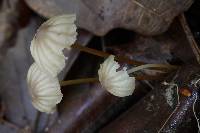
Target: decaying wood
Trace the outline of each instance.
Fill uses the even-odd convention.
[[[167,133],[174,133],[172,132],[180,133],[197,132],[197,125],[194,116],[193,107],[197,93],[199,95],[198,88],[191,88],[191,84],[192,82],[200,71],[199,66],[185,66],[181,68],[174,74],[175,78],[172,76],[165,80],[178,86],[170,85],[164,85],[160,84],[146,96],[130,109],[125,113],[112,122],[101,131],[99,132],[106,133],[112,132],[119,133],[136,133],[147,132],[152,133],[156,132]],[[180,94],[180,90],[184,87],[191,91],[191,95],[187,96]],[[180,97],[178,103],[177,90],[178,88],[178,94]],[[200,110],[199,106],[196,106],[196,111]],[[196,105],[199,105],[199,101],[197,101]],[[184,71],[185,73],[181,73]]]

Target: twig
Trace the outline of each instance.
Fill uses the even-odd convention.
[[[179,16],[179,20],[181,24],[181,26],[182,26],[187,38],[190,45],[196,58],[198,63],[200,64],[200,49],[199,49],[197,44],[190,29],[188,25],[185,17],[184,14],[182,14]]]
[[[199,120],[196,114],[195,109],[195,104],[198,98],[198,94],[196,94],[195,100],[193,104],[193,108],[192,106],[193,110],[193,111],[196,121],[197,121],[198,129],[198,133],[200,133],[200,127]]]
[[[198,133],[200,133],[200,125],[199,120],[196,113],[195,108],[196,101],[198,100],[198,93],[195,93],[196,97],[195,96],[195,100],[193,104],[193,107],[192,107],[195,118],[197,122],[198,129]],[[194,85],[197,89],[197,85],[200,81],[200,79],[197,79]]]
[[[178,85],[174,83],[169,83],[165,82],[162,84],[166,85],[170,85],[168,86],[173,88],[175,86],[176,87],[177,99],[177,103],[176,107],[172,113],[171,113],[162,126],[159,130],[158,133],[161,133],[162,130],[168,121],[177,109],[180,104],[180,99],[179,101],[180,97],[179,99],[178,89]]]

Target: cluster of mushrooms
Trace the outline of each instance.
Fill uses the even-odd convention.
[[[72,14],[73,15],[62,15],[53,17],[48,20],[41,25],[37,31],[31,43],[30,51],[33,58],[35,62],[31,65],[28,71],[27,78],[28,89],[31,97],[33,106],[39,111],[49,113],[53,113],[56,109],[56,105],[61,102],[63,96],[61,92],[60,84],[57,75],[62,71],[65,66],[65,60],[69,59],[63,55],[63,49],[71,50],[71,46],[75,43],[77,35],[76,29],[78,29],[74,23],[76,19],[76,16]],[[130,77],[125,67],[120,70],[118,70],[120,66],[114,59],[114,55],[110,55],[100,66],[98,73],[98,77],[102,87],[112,94],[116,96],[123,97],[128,96],[132,94],[135,88],[135,77]]]

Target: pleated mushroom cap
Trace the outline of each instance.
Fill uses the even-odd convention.
[[[62,94],[60,88],[59,82],[57,78],[56,77],[52,77],[40,70],[37,64],[35,63],[33,64],[32,64],[28,71],[27,80],[28,88],[32,101],[33,106],[38,110],[42,112],[51,113],[53,113],[54,112],[56,108],[56,104],[60,103],[61,100],[63,95]]]
[[[63,48],[67,48],[69,51],[71,46],[76,40],[77,33],[76,30],[76,26],[74,23],[76,18],[75,15],[62,15],[60,16],[56,16],[51,18],[42,24],[37,31],[32,41],[31,42],[31,48],[30,46],[31,53],[36,63],[41,68],[39,69],[44,70],[50,74],[55,77],[59,73],[61,72],[65,65],[65,59],[67,59],[67,57],[65,57],[63,53]]]
[[[99,80],[102,86],[109,92],[114,95],[119,97],[123,97],[127,96],[132,95],[133,92],[135,88],[135,77],[129,77],[128,72],[127,74],[126,68],[121,69],[123,70],[118,70],[120,66],[119,65],[115,60],[114,62],[114,57],[115,56],[111,55],[100,65],[100,69],[98,70]]]

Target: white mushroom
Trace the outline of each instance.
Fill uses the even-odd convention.
[[[56,77],[52,77],[47,74],[39,69],[38,65],[35,63],[33,64],[32,64],[28,71],[27,80],[29,92],[31,97],[33,106],[37,109],[42,112],[50,113],[54,112],[56,108],[56,104],[60,103],[61,100],[63,95],[62,94],[60,89],[60,85],[58,80]]]
[[[70,47],[76,40],[77,33],[76,30],[76,26],[74,23],[76,16],[74,15],[62,15],[60,16],[56,16],[51,18],[41,25],[37,31],[32,41],[31,42],[31,48],[30,46],[31,53],[36,63],[37,63],[41,70],[44,70],[53,76],[57,76],[57,74],[61,72],[65,65],[65,59],[68,58],[64,56],[63,51],[64,48],[70,49]]]
[[[123,97],[128,96],[132,94],[135,88],[135,77],[129,77],[128,73],[127,72],[125,66],[122,70],[118,70],[120,66],[119,65],[115,60],[114,62],[114,57],[115,56],[111,55],[100,65],[100,69],[98,70],[99,80],[102,86],[109,92],[114,95],[119,97]]]

